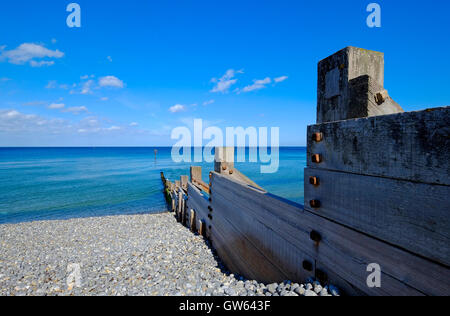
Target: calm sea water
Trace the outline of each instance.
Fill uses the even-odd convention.
[[[209,171],[213,169],[213,163],[176,163],[172,161],[169,148],[0,148],[0,223],[11,223],[27,221],[71,218],[78,217],[149,213],[161,212],[166,209],[160,176],[160,170],[171,180],[179,179],[180,175],[188,175],[190,165],[202,165],[204,181],[208,181]],[[303,204],[303,170],[306,165],[306,148],[280,148],[280,168],[276,174],[260,174],[260,164],[250,163],[237,163],[236,167],[269,192],[294,201]],[[155,160],[155,149],[158,151]]]

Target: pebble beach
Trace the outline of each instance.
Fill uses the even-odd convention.
[[[195,235],[176,221],[172,213],[84,218],[55,221],[42,221],[0,225],[0,296],[72,296],[202,296],[339,296],[338,290],[332,287],[323,287],[320,283],[309,280],[303,284],[286,281],[282,283],[265,284],[236,275],[231,274],[223,265],[203,237]]]

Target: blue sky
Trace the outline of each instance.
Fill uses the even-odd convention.
[[[174,127],[192,124],[193,118],[202,118],[208,125],[227,126],[279,126],[281,145],[305,145],[306,126],[315,123],[316,103],[317,62],[346,46],[355,46],[385,52],[385,86],[396,101],[407,111],[450,104],[449,74],[450,66],[449,21],[450,5],[448,1],[377,1],[382,7],[382,27],[371,29],[366,26],[366,7],[371,1],[282,1],[247,0],[233,1],[209,1],[75,0],[81,7],[82,28],[68,28],[66,6],[72,1],[54,0],[30,1],[2,1],[0,16],[0,146],[136,146],[171,145],[170,132]]]

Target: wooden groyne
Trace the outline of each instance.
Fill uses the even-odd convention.
[[[268,282],[278,282],[285,280],[301,281],[313,275],[322,282],[336,284],[349,295],[449,295],[450,289],[450,107],[445,107],[405,113],[384,88],[384,54],[350,47],[327,58],[319,63],[317,124],[308,127],[307,153],[308,159],[304,182],[305,206],[300,205],[268,193],[238,171],[227,157],[234,157],[234,148],[216,148],[216,160],[208,184],[202,181],[201,168],[192,166],[190,177],[185,176],[173,183],[162,176],[168,197],[168,202],[180,222],[209,239],[220,257],[230,270],[248,278]],[[367,280],[369,275],[368,266],[374,263],[381,267],[381,287],[368,287]]]

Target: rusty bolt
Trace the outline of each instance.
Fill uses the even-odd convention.
[[[323,139],[323,133],[317,132],[313,134],[313,141],[317,142],[321,142]]]
[[[232,169],[231,170],[230,168],[229,173],[231,176],[234,172],[234,170]]]
[[[212,178],[212,172],[209,173],[209,178]]]
[[[322,155],[318,154],[313,154],[312,157],[312,162],[315,163],[321,163],[322,161]]]
[[[313,208],[320,208],[321,204],[319,200],[311,200],[310,202],[310,206]]]
[[[317,243],[319,243],[321,240],[321,236],[318,232],[313,230],[314,231],[311,231],[310,235],[310,239]]]
[[[319,178],[315,177],[313,177],[313,176],[309,178],[310,184],[313,185],[318,186],[320,183]]]
[[[383,90],[381,91],[376,93],[375,96],[375,100],[378,105],[380,105],[384,103],[387,99],[389,96],[388,92],[387,90]]]
[[[304,269],[307,271],[309,271],[309,272],[313,270],[313,264],[310,262],[306,260],[302,262],[304,263],[302,264]]]
[[[222,165],[222,168],[225,172],[227,170],[227,166],[226,165]]]

